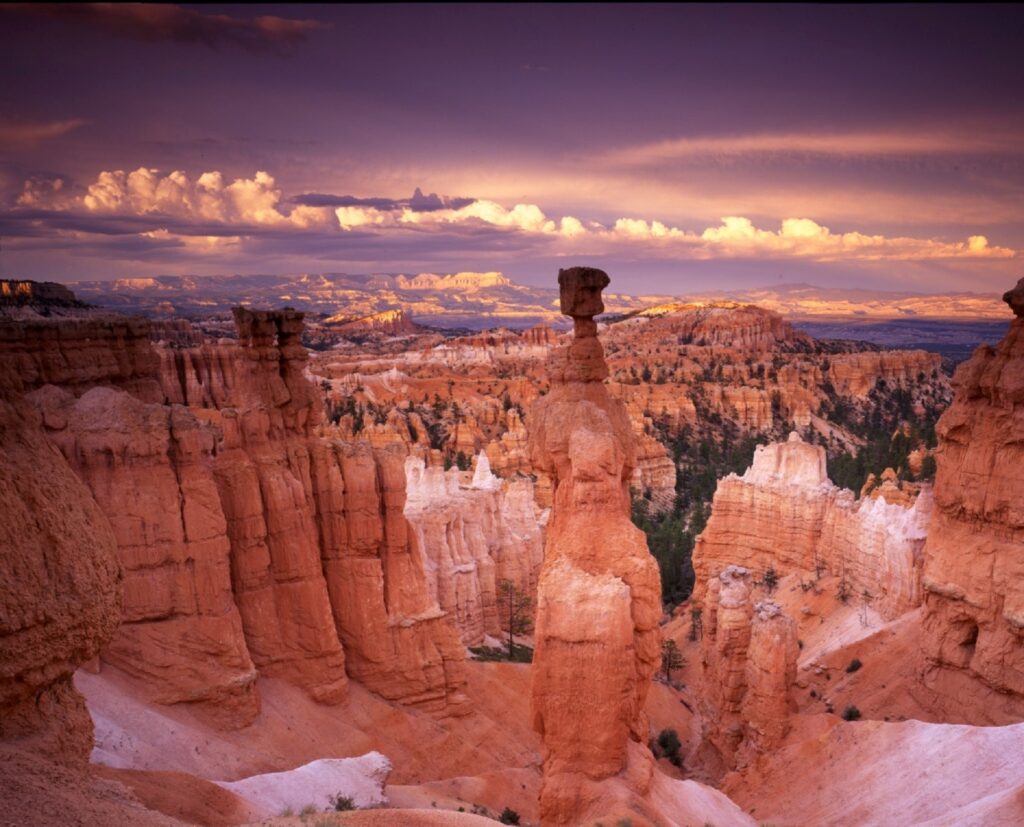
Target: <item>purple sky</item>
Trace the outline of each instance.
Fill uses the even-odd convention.
[[[668,292],[792,282],[921,290],[1004,290],[1024,271],[1024,60],[1024,10],[1016,6],[485,6],[21,7],[0,5],[0,275],[63,280],[161,274],[500,270],[522,282],[550,285],[557,266],[589,262],[609,269],[624,292]]]

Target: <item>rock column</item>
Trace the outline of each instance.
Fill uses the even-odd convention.
[[[534,726],[544,740],[544,779],[541,792],[541,818],[544,825],[574,824],[627,806],[630,798],[646,792],[654,765],[646,744],[650,732],[643,705],[660,657],[660,577],[642,532],[631,523],[628,484],[635,466],[635,451],[628,413],[622,403],[611,398],[602,382],[608,375],[594,317],[604,311],[600,292],[610,282],[604,271],[576,266],[559,272],[562,312],[574,319],[575,334],[572,344],[553,353],[549,367],[553,390],[535,403],[529,418],[529,448],[534,467],[551,475],[556,489],[539,584],[532,696]]]

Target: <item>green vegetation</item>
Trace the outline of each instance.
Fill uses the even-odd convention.
[[[517,812],[506,806],[503,810],[498,819],[500,823],[508,825],[520,825],[520,816]]]
[[[333,810],[338,812],[347,811],[351,811],[357,809],[356,805],[353,799],[348,796],[343,796],[339,791],[339,793],[331,797],[330,800]]]
[[[843,711],[841,716],[844,721],[855,721],[861,719],[861,713],[857,707],[853,705],[848,705]]]
[[[666,681],[671,683],[671,679],[673,670],[681,668],[685,665],[684,658],[675,641],[671,638],[664,638],[662,645],[662,668],[665,674]]]
[[[858,658],[854,658],[847,667],[846,670],[847,673],[853,673],[857,671],[862,668],[862,662]]]
[[[682,760],[680,756],[681,743],[676,730],[669,728],[661,731],[657,738],[657,744],[663,754],[671,763],[677,767],[682,767]]]
[[[693,590],[694,576],[691,559],[696,537],[702,532],[710,515],[710,503],[720,478],[730,473],[743,473],[751,463],[756,446],[772,441],[772,434],[740,435],[736,424],[715,415],[717,421],[714,430],[722,437],[717,441],[709,437],[697,438],[691,426],[685,425],[672,435],[665,420],[654,417],[655,436],[668,447],[677,467],[676,496],[671,510],[661,513],[652,510],[650,501],[642,497],[634,497],[631,520],[647,535],[648,547],[658,563],[661,575],[663,601],[674,606],[686,599]]]
[[[522,592],[510,580],[501,580],[498,585],[498,593],[497,597],[500,608],[506,612],[505,625],[508,641],[508,660],[515,660],[515,652],[514,635],[525,635],[532,629],[531,611],[533,604],[532,596]]]

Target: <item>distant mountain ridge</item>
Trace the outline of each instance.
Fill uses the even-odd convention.
[[[540,323],[563,325],[555,289],[518,284],[497,271],[444,274],[334,274],[215,276],[162,276],[68,283],[79,299],[116,310],[154,317],[202,317],[225,312],[235,305],[278,307],[285,305],[322,316],[355,319],[400,310],[411,320],[436,327],[483,329],[498,326],[525,328]],[[805,284],[783,285],[725,291],[655,295],[605,294],[606,310],[611,314],[642,312],[653,316],[684,304],[706,304],[724,302],[756,305],[779,313],[792,321],[879,321],[894,320],[1003,321],[1006,310],[997,295],[960,292],[934,295],[861,289],[823,288]]]

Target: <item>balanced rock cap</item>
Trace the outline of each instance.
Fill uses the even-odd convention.
[[[1013,289],[1005,293],[1001,299],[1006,302],[1017,317],[1024,317],[1024,278],[1021,278]],[[563,313],[566,313],[564,291],[562,300]],[[561,282],[561,272],[567,271],[560,271],[560,284]],[[573,268],[576,269],[584,269],[582,268]]]
[[[604,312],[604,307],[601,297],[601,291],[610,284],[610,277],[600,269],[580,266],[559,270],[560,306],[562,314],[574,317],[591,318]]]

